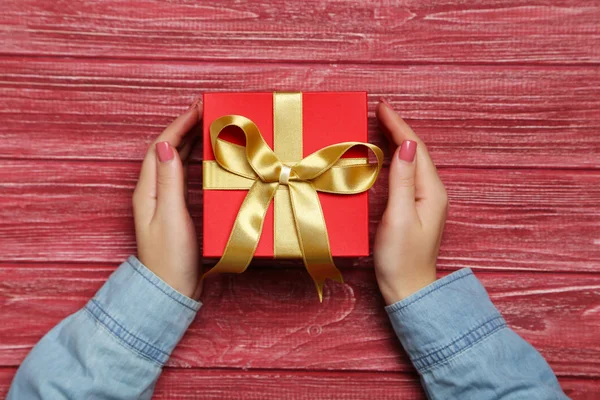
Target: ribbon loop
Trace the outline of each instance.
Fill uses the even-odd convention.
[[[264,140],[257,126],[249,119],[245,117],[237,115],[227,115],[217,119],[211,124],[210,129],[211,141],[216,161],[221,167],[234,174],[248,177],[249,171],[248,166],[254,172],[250,175],[258,176],[263,182],[278,182],[279,174],[281,163],[278,158]],[[231,154],[231,149],[234,144],[219,139],[219,135],[229,126],[235,126],[241,129],[245,136],[246,140],[246,146],[241,146],[245,151],[245,157],[241,158],[233,158],[234,154]]]
[[[225,115],[215,120],[210,127],[211,142],[216,162],[227,173],[254,181],[241,206],[221,259],[205,276],[220,272],[230,272],[241,273],[246,269],[253,257],[261,235],[265,214],[280,185],[286,185],[289,192],[289,199],[301,254],[305,265],[315,283],[321,302],[323,285],[327,278],[342,282],[341,272],[333,264],[326,226],[317,191],[340,194],[356,194],[367,190],[374,184],[383,162],[383,152],[376,146],[367,143],[349,142],[332,145],[319,150],[290,166],[283,163],[265,141],[256,125],[248,118],[237,115]],[[228,126],[235,126],[241,129],[246,139],[246,146],[240,146],[218,138]],[[375,155],[378,163],[370,164],[367,159],[352,159],[342,158],[345,153],[357,146],[365,147]]]
[[[374,183],[378,175],[382,165],[384,156],[382,150],[378,147],[371,144],[358,142],[345,142],[326,147],[306,157],[293,168],[300,181],[312,181],[316,189],[323,192],[342,194],[354,194],[363,192],[369,189]],[[365,147],[373,153],[377,160],[377,164],[360,164],[341,166],[335,168],[343,155],[351,149],[356,147]]]

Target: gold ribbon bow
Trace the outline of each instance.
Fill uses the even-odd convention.
[[[245,117],[237,115],[225,115],[215,120],[210,127],[211,142],[216,162],[204,162],[204,188],[218,188],[218,177],[224,177],[224,169],[229,181],[228,189],[238,189],[249,185],[249,190],[240,208],[228,241],[220,261],[204,276],[223,272],[240,273],[246,270],[253,257],[261,235],[265,215],[270,204],[282,184],[288,187],[292,221],[287,220],[281,232],[276,228],[275,235],[287,234],[286,241],[296,243],[305,265],[315,283],[321,302],[324,282],[329,278],[343,283],[340,271],[335,267],[331,254],[326,226],[317,191],[340,194],[354,194],[366,191],[373,185],[382,166],[383,154],[380,148],[371,144],[358,142],[344,142],[325,147],[294,163],[282,162],[273,150],[268,146],[254,122]],[[299,103],[301,118],[301,94],[275,94],[275,96],[297,96],[279,98],[279,106],[275,106],[275,119],[280,119],[291,113],[291,120],[297,121]],[[242,146],[220,139],[219,135],[230,125],[242,129],[246,139],[246,145]],[[358,146],[367,148],[375,154],[378,163],[372,164],[366,159],[341,159],[348,150]],[[290,254],[295,254],[294,246],[291,246]],[[276,201],[285,200],[278,197]]]

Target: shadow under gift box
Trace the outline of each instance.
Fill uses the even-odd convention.
[[[302,92],[302,157],[306,156],[329,145],[347,141],[367,142],[367,92]],[[318,193],[328,233],[332,257],[356,257],[369,255],[368,192],[350,195]],[[273,149],[274,137],[274,119],[273,93],[204,93],[203,160],[215,160],[212,148],[209,129],[213,121],[225,115],[240,115],[250,119],[256,124],[267,144]],[[203,225],[203,256],[209,258],[218,258],[222,256],[239,210],[248,190],[209,189],[203,191],[204,200]],[[272,201],[265,216],[262,234],[255,253],[255,257],[274,258],[274,241],[276,233],[274,227],[274,205]],[[241,145],[245,144],[244,136],[239,128],[229,127],[219,138]],[[367,151],[362,149],[350,149],[343,158],[367,157]],[[288,190],[287,186],[281,184],[278,190]]]

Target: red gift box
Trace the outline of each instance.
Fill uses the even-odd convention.
[[[303,157],[329,145],[348,141],[367,142],[367,92],[302,92],[302,147]],[[331,194],[319,192],[318,194],[326,223],[332,255],[350,257],[369,255],[368,213],[368,192],[350,195]],[[205,161],[215,159],[212,148],[209,129],[212,122],[221,116],[234,114],[248,118],[256,124],[268,145],[273,149],[273,93],[209,93],[204,95],[203,157]],[[240,207],[248,191],[244,190],[212,190],[204,190],[203,253],[205,257],[221,257],[227,243]],[[272,258],[274,254],[274,228],[273,205],[272,201],[265,217],[262,234],[254,256]],[[226,140],[243,144],[243,137],[232,133],[223,136]],[[344,157],[367,157],[366,152],[351,149]]]

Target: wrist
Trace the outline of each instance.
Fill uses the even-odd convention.
[[[138,254],[137,258],[143,265],[159,279],[171,288],[171,289],[184,296],[197,301],[200,294],[198,289],[202,287],[199,282],[199,272],[193,268],[179,268],[178,266],[187,264],[185,260],[166,261],[157,257],[146,257],[145,254]]]
[[[378,279],[378,284],[386,305],[391,305],[408,297],[436,281],[435,273],[423,276],[392,279]]]

